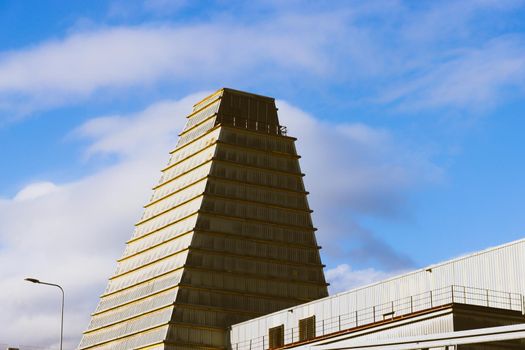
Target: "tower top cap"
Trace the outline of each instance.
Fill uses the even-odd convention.
[[[206,97],[194,105],[192,113],[188,118],[192,116],[199,111],[208,108],[213,104],[218,103],[219,105],[217,113],[218,121],[224,122],[231,119],[236,121],[245,120],[249,122],[256,122],[274,126],[278,126],[279,122],[274,98],[237,90],[228,88],[221,88],[212,94]]]
[[[219,89],[213,93],[205,97],[193,105],[194,110],[198,109],[209,102],[226,94],[236,95],[240,96],[244,96],[250,98],[265,100],[269,102],[274,102],[275,98],[267,96],[252,93],[234,89],[224,87]]]

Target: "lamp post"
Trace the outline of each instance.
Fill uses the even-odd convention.
[[[62,350],[63,338],[63,333],[64,313],[64,301],[65,297],[63,288],[59,285],[57,284],[44,282],[34,278],[25,278],[25,281],[31,282],[33,283],[47,285],[56,287],[60,289],[62,294],[61,315],[61,324],[60,345],[60,350]]]

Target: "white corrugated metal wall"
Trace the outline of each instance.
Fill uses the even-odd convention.
[[[453,285],[478,288],[513,293],[525,294],[525,239],[517,241],[434,265],[367,286],[355,289],[265,316],[232,326],[230,338],[232,344],[239,343],[267,335],[268,328],[284,324],[285,329],[297,328],[299,319],[315,315],[317,320],[328,319],[384,303]]]

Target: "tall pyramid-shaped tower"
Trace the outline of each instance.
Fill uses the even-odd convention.
[[[218,91],[195,105],[168,163],[139,222],[95,311],[80,344],[79,349],[227,349],[226,332],[229,325],[292,306],[327,296],[327,288],[305,191],[293,138],[286,135],[285,129],[279,123],[274,99],[225,88]]]

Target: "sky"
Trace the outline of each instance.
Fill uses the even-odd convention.
[[[38,349],[58,349],[60,299],[58,290],[22,281],[26,276],[61,284],[66,292],[65,349],[75,348],[124,247],[177,138],[193,103],[223,86],[276,97],[280,121],[295,136],[308,191],[325,271],[332,293],[524,237],[525,161],[525,2],[516,0],[415,1],[191,1],[187,0],[31,1],[0,0],[0,309],[0,344],[34,346]]]

